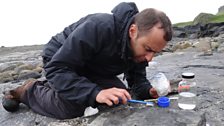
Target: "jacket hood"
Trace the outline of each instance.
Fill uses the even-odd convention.
[[[119,4],[111,11],[113,14],[116,27],[116,30],[120,39],[119,39],[121,46],[121,58],[125,59],[129,57],[131,57],[132,53],[131,55],[130,43],[130,39],[128,35],[128,31],[129,27],[131,24],[133,20],[133,16],[139,12],[137,7],[135,3],[132,2],[128,3],[123,2]]]
[[[126,25],[128,20],[130,20],[131,16],[132,18],[137,12],[138,14],[138,9],[135,3],[129,2],[131,3],[127,3],[123,2],[119,4],[110,12],[112,12],[115,18],[115,22],[121,24],[119,25],[123,25],[123,27],[125,27],[124,25]]]

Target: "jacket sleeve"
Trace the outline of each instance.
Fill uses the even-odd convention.
[[[88,106],[95,106],[96,102],[95,100],[97,95],[101,89],[97,84],[91,82],[85,77],[79,75],[77,71],[85,66],[86,62],[87,64],[99,50],[101,45],[97,42],[101,42],[99,35],[101,33],[97,33],[98,27],[95,22],[91,21],[86,21],[79,25],[68,37],[65,41],[61,48],[56,52],[51,61],[47,64],[45,68],[46,72],[46,77],[55,91],[58,92],[59,96],[65,99],[73,102],[77,104]]]
[[[143,62],[145,63],[135,63],[133,67],[129,70],[128,71],[127,75],[126,73],[126,78],[128,82],[128,86],[129,85],[136,96],[141,99],[146,99],[150,98],[150,96],[149,89],[152,88],[152,87],[149,81],[147,80],[146,75],[146,71],[145,69],[147,65],[147,62]]]

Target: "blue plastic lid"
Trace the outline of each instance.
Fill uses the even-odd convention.
[[[161,96],[163,97],[159,97],[157,101],[158,106],[163,107],[169,107],[170,103],[170,99],[167,97]]]

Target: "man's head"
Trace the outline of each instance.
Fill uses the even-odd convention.
[[[137,62],[151,61],[155,53],[160,52],[165,46],[167,42],[171,40],[172,36],[172,25],[169,19],[166,15],[166,14],[160,11],[151,8],[147,9],[146,9],[135,15],[134,20],[129,29],[129,34],[131,45],[132,50],[134,55],[133,59]]]

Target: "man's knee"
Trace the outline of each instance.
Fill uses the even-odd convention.
[[[40,82],[39,83],[35,85],[27,91],[25,96],[24,97],[25,104],[30,107],[33,111],[42,115],[59,119],[67,119],[72,118],[79,117],[83,115],[85,110],[85,107],[74,103],[62,97],[60,97],[60,94],[54,91],[50,86],[46,86],[44,83]]]

